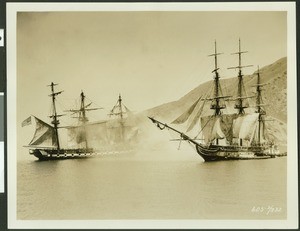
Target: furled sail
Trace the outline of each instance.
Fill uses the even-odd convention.
[[[47,147],[56,147],[57,145],[57,138],[55,134],[55,129],[50,125],[34,116],[32,117],[35,119],[36,125],[36,129],[33,137],[29,144],[30,145],[35,145]]]

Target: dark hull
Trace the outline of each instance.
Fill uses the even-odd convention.
[[[99,155],[106,155],[117,154],[126,153],[130,152],[130,153],[134,152],[134,149],[128,149],[108,150],[98,150],[96,151],[92,149],[62,149],[58,151],[59,150],[53,149],[30,149],[29,154],[33,155],[39,159],[40,160],[56,160],[71,159],[75,159],[93,157]]]
[[[260,159],[264,159],[273,158],[276,156],[271,154],[266,153],[266,148],[260,147],[248,147],[226,146],[221,146],[213,145],[207,146],[199,144],[197,144],[196,147],[197,153],[207,162],[214,161],[235,160],[241,160]]]
[[[30,154],[34,155],[36,157],[40,160],[55,160],[62,159],[81,158],[85,158],[94,155],[93,150],[91,149],[62,149],[58,151],[59,150],[51,149],[31,149],[30,152]]]

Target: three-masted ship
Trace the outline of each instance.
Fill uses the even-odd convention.
[[[134,123],[130,123],[130,110],[122,103],[122,99],[120,94],[116,104],[109,114],[113,118],[102,120],[98,120],[94,122],[90,122],[86,114],[89,111],[101,109],[101,107],[91,108],[91,103],[87,104],[85,100],[86,96],[82,91],[80,95],[80,105],[79,109],[72,109],[67,111],[76,115],[77,124],[69,126],[60,126],[59,118],[63,115],[57,113],[56,106],[56,97],[64,91],[55,92],[54,88],[57,84],[51,83],[51,93],[50,95],[52,103],[52,113],[49,117],[52,119],[50,124],[47,123],[35,116],[31,116],[22,122],[22,127],[31,124],[33,119],[35,122],[35,131],[33,137],[28,146],[30,154],[35,156],[40,160],[50,160],[87,157],[99,154],[109,154],[128,151],[130,146],[132,152],[132,150],[137,141],[139,129]]]
[[[215,52],[209,56],[214,56],[214,67],[213,94],[210,96],[203,95],[185,112],[171,123],[178,124],[184,123],[189,119],[191,120],[186,133],[180,131],[151,117],[148,117],[161,129],[168,128],[181,136],[180,140],[185,140],[195,145],[197,153],[206,161],[232,160],[247,159],[262,159],[275,157],[278,151],[274,149],[274,143],[267,140],[265,133],[265,120],[266,112],[263,107],[262,98],[261,94],[263,85],[261,82],[259,68],[257,72],[256,96],[247,96],[243,82],[243,78],[242,69],[251,65],[243,66],[241,62],[241,55],[247,51],[241,51],[240,39],[239,42],[239,51],[233,54],[238,54],[239,60],[238,66],[229,68],[230,69],[238,69],[238,78],[237,93],[235,97],[223,95],[220,80],[219,70],[217,57],[222,53],[217,53],[217,47],[215,41]],[[197,134],[202,136],[199,140],[199,136],[193,137],[187,134],[195,125],[200,120],[200,130]],[[234,103],[234,107],[235,113],[225,114],[224,110],[230,101]],[[210,100],[210,105],[211,115],[202,115],[204,104]],[[250,111],[248,98],[256,97],[255,111]],[[191,115],[195,117],[190,119]]]

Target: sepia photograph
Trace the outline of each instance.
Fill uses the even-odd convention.
[[[8,75],[7,79],[8,131],[8,224],[10,228],[173,228],[180,226],[184,228],[254,228],[295,227],[298,223],[298,201],[296,108],[296,55],[295,4],[289,3],[164,3],[76,3],[34,3],[7,3]]]

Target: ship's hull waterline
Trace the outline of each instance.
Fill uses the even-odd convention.
[[[51,149],[30,149],[29,153],[35,156],[39,161],[52,160],[74,159],[84,158],[88,158],[93,157],[99,155],[107,155],[125,153],[130,153],[135,151],[132,149],[127,149],[121,150],[115,151],[117,150],[111,151],[107,151],[109,150],[103,151],[95,151],[92,149],[62,149],[58,151],[59,150]]]
[[[63,149],[59,150],[51,149],[30,149],[29,153],[32,155],[33,155],[39,159],[40,160],[54,160],[63,159],[78,158],[82,158],[89,157],[94,154],[93,153],[92,150],[84,149]]]
[[[203,158],[205,162],[217,161],[232,160],[243,160],[260,159],[264,159],[275,158],[275,155],[266,153],[263,148],[257,148],[256,150],[252,148],[244,147],[239,147],[229,146],[225,148],[223,147],[225,146],[215,146],[217,145],[207,146],[202,145],[198,144],[200,145],[196,145],[196,150],[199,155]]]

